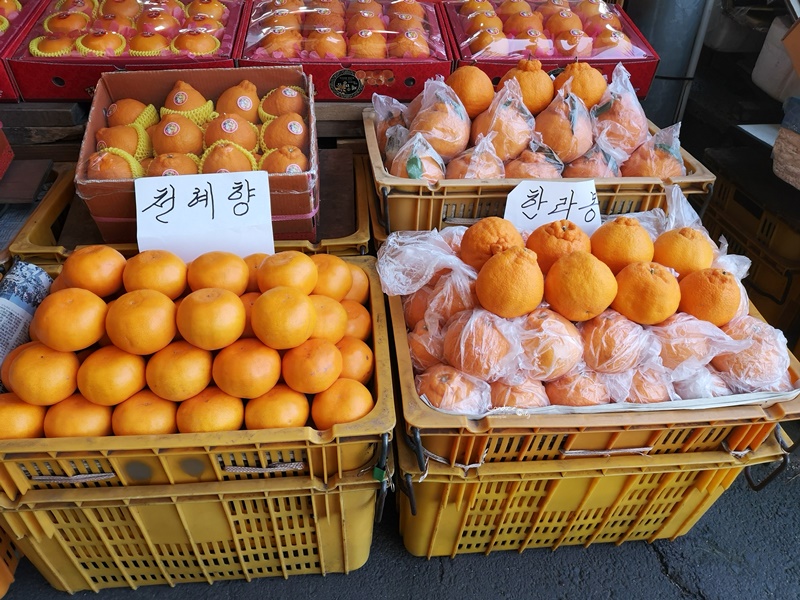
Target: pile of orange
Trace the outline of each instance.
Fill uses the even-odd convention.
[[[54,437],[186,433],[309,426],[322,430],[365,417],[374,407],[371,385],[375,359],[370,345],[373,318],[369,311],[370,281],[365,270],[329,253],[311,256],[295,251],[253,255],[243,258],[228,252],[206,252],[188,264],[169,251],[147,250],[126,260],[116,249],[102,245],[81,247],[68,257],[50,292],[35,312],[29,329],[32,341],[15,349],[3,360],[0,380],[12,392],[0,396],[0,437]]]
[[[712,265],[716,248],[704,231],[687,227],[665,231],[654,241],[637,218],[622,216],[604,222],[590,237],[570,221],[558,221],[536,228],[525,241],[510,221],[497,217],[483,218],[465,230],[457,253],[463,262],[476,271],[475,304],[460,306],[460,312],[437,313],[436,290],[453,281],[452,288],[467,282],[458,268],[439,276],[435,286],[428,284],[405,301],[412,364],[419,375],[447,365],[446,379],[459,380],[453,370],[494,385],[513,386],[532,381],[545,383],[545,392],[553,404],[587,405],[618,401],[645,403],[667,401],[673,396],[667,374],[689,358],[704,368],[715,354],[708,327],[715,331],[715,339],[728,339],[718,328],[741,340],[743,289],[734,275]],[[757,332],[758,351],[739,361],[722,355],[712,363],[733,391],[746,389],[741,380],[763,381],[785,370],[786,349],[768,325],[746,329]],[[436,405],[437,390],[426,377],[427,399]],[[486,399],[486,388],[465,385],[461,387]],[[627,387],[604,386],[627,373]],[[445,402],[451,411],[458,408],[451,389]],[[476,396],[463,398],[464,404],[474,410]],[[754,384],[750,392],[767,388]],[[701,338],[707,341],[701,349],[697,342]],[[679,320],[681,328],[669,325]],[[728,352],[721,346],[715,353]]]
[[[95,151],[87,160],[87,177],[92,180],[137,178],[143,176],[166,176],[262,170],[275,174],[290,174],[310,171],[310,153],[315,141],[310,138],[309,100],[304,90],[293,86],[281,85],[260,94],[256,85],[243,79],[239,84],[229,87],[214,99],[207,98],[189,83],[178,80],[157,109],[153,104],[147,105],[135,98],[121,98],[107,107],[107,126],[99,128],[95,135]]]

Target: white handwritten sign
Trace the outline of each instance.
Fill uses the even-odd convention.
[[[508,194],[504,217],[514,223],[518,229],[530,231],[550,222],[558,220],[570,220],[590,235],[601,225],[601,219],[594,179],[571,181],[542,181],[532,180],[524,181],[518,185]]]
[[[274,247],[268,174],[264,171],[153,177],[143,177],[135,180],[137,220],[137,237],[140,250],[153,249],[170,250],[188,262],[205,252],[213,250],[229,251],[243,257],[255,252],[274,253]]]

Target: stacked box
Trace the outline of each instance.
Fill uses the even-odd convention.
[[[12,2],[7,2],[4,7],[0,9],[0,101],[20,101],[20,94],[13,77],[8,60],[16,47],[34,25],[38,14],[44,9],[43,4],[34,0],[16,0]]]

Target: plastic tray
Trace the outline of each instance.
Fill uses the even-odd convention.
[[[387,231],[440,229],[448,225],[464,225],[482,217],[503,215],[508,194],[522,179],[441,180],[431,187],[424,181],[391,176],[383,164],[375,130],[375,114],[373,108],[365,108],[363,112],[364,130],[376,189],[380,203],[380,220]],[[605,214],[620,214],[648,210],[666,204],[666,183],[678,184],[686,196],[711,193],[715,179],[715,175],[682,148],[681,150],[688,175],[665,182],[656,178],[605,178],[595,179],[600,210]]]
[[[177,434],[157,436],[114,436],[99,438],[61,438],[0,441],[0,495],[12,500],[38,489],[88,488],[210,482],[245,479],[291,479],[310,475],[325,483],[333,476],[365,465],[376,456],[385,457],[395,423],[394,401],[386,314],[383,295],[375,266],[375,257],[345,257],[344,259],[365,269],[370,279],[370,307],[373,329],[372,343],[376,368],[371,386],[376,405],[369,415],[355,422],[336,425],[327,431],[318,431],[309,427],[217,433]]]
[[[744,469],[752,465],[784,459],[786,455],[776,440],[772,439],[741,460],[723,452],[704,452],[689,456],[672,455],[574,459],[568,461],[490,465],[478,474],[465,475],[462,471],[431,462],[424,473],[417,469],[413,452],[398,439],[398,476],[403,494],[399,494],[400,530],[406,549],[416,556],[454,556],[458,554],[539,548],[555,549],[561,546],[641,540],[673,539],[688,532]]]
[[[394,339],[405,432],[416,450],[419,470],[429,458],[447,465],[481,469],[488,463],[562,460],[574,456],[654,455],[679,453],[683,455],[720,450],[735,452],[757,449],[775,428],[779,421],[800,418],[800,390],[789,391],[768,407],[757,404],[707,408],[629,411],[609,413],[594,413],[515,415],[493,415],[476,420],[435,410],[426,404],[416,392],[401,301],[396,295],[388,298]],[[800,363],[791,355],[791,372],[793,380],[800,378]]]
[[[200,582],[307,574],[346,573],[362,567],[369,557],[374,522],[380,514],[388,485],[385,475],[376,481],[371,472],[347,474],[325,485],[307,478],[122,488],[107,490],[34,491],[13,507],[0,512],[0,525],[16,539],[16,544],[53,587],[71,593],[82,590]]]

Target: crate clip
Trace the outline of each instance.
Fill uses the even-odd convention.
[[[753,451],[749,448],[742,450],[731,450],[728,444],[726,439],[721,442],[722,449],[731,455],[734,459],[740,460],[744,458]]]
[[[788,454],[793,453],[800,445],[800,441],[788,444],[786,440],[787,438],[784,434],[782,427],[778,424],[775,430],[775,435],[778,442],[782,449]]]
[[[409,499],[409,504],[411,515],[416,517],[417,511],[416,502],[413,487],[412,475],[409,473],[404,473],[403,477],[398,479],[398,489],[406,495]]]
[[[753,477],[751,471],[753,465],[749,465],[744,468],[744,472],[745,478],[750,488],[754,491],[759,491],[765,487],[781,473],[786,469],[790,461],[790,453],[797,449],[798,443],[792,444],[790,447],[785,441],[780,424],[777,424],[773,432],[778,443],[785,453],[780,460],[780,464],[774,469],[763,479],[759,482],[755,482]]]
[[[116,473],[112,472],[107,473],[85,473],[68,476],[66,475],[61,476],[55,475],[42,475],[32,476],[29,478],[33,481],[52,483],[80,483],[100,481],[112,479],[117,477]]]
[[[427,463],[431,459],[442,464],[462,469],[466,478],[470,469],[476,469],[482,466],[489,451],[488,446],[484,451],[479,462],[470,464],[452,463],[445,458],[429,451],[422,445],[419,428],[411,427],[412,433],[410,437],[405,435],[406,441],[415,453],[417,460],[417,465],[422,474],[420,482],[427,476]]]
[[[226,465],[223,470],[226,472],[237,473],[249,473],[253,474],[285,472],[290,471],[303,471],[306,467],[305,462],[301,461],[296,462],[270,463],[265,467],[250,467]]]
[[[618,455],[625,455],[636,454],[646,456],[654,449],[651,445],[646,447],[622,448],[595,450],[569,450],[559,449],[559,453],[564,457],[608,457]]]

